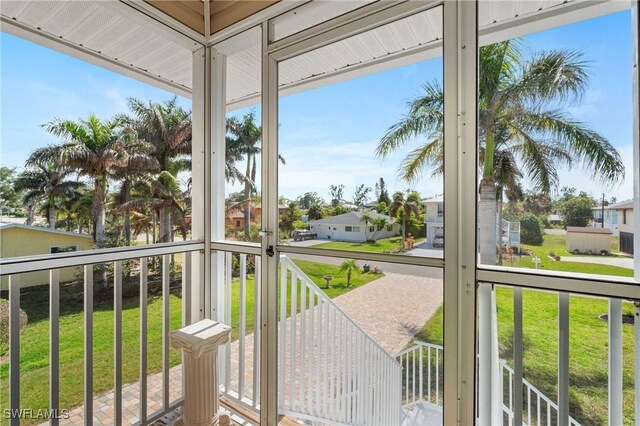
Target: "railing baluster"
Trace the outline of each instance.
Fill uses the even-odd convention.
[[[313,413],[313,379],[313,370],[314,358],[313,354],[316,353],[315,348],[315,293],[313,289],[309,289],[309,359],[307,375],[308,375],[307,392],[307,409],[309,413]]]
[[[232,264],[232,253],[226,251],[225,256],[225,261],[226,265],[224,286],[225,290],[225,300],[226,310],[225,314],[226,318],[226,324],[232,324],[231,319],[233,287],[233,282],[232,273],[233,269]],[[225,392],[230,392],[231,362],[231,339],[230,339],[225,345],[225,367],[224,384]]]
[[[419,398],[422,402],[424,396],[423,389],[423,366],[424,350],[424,346],[420,345],[419,371]]]
[[[305,380],[305,372],[306,340],[306,295],[307,297],[306,291],[307,287],[305,283],[301,280],[300,311],[300,366],[299,381],[298,385],[299,389],[299,393],[300,409],[302,410],[304,406]]]
[[[320,415],[322,412],[323,403],[321,397],[324,397],[325,393],[324,388],[320,388],[324,383],[322,375],[323,372],[322,367],[322,361],[324,358],[324,346],[322,343],[323,339],[322,339],[324,328],[322,318],[322,299],[318,296],[318,319],[316,320],[318,329],[318,356],[316,356],[316,400],[320,406],[314,405],[314,410],[316,415]]]
[[[415,348],[412,352],[412,386],[413,402],[417,401],[416,400],[416,350]]]
[[[162,259],[162,342],[163,353],[162,354],[162,390],[163,410],[168,410],[170,401],[169,396],[170,379],[169,375],[170,363],[169,353],[170,347],[170,266],[171,255],[163,255]]]
[[[297,363],[296,354],[296,340],[297,332],[296,328],[297,302],[297,289],[298,283],[297,274],[295,271],[291,271],[291,287],[290,314],[291,324],[290,353],[290,381],[289,385],[290,397],[290,407],[295,410],[296,404],[295,384],[296,376],[295,372]]]
[[[428,362],[428,382],[427,380],[428,386],[428,402],[432,402],[431,395],[432,382],[431,379],[431,348],[429,345],[428,350],[428,358],[427,356]]]
[[[514,303],[514,322],[513,343],[514,375],[513,379],[514,383],[513,392],[509,394],[514,398],[512,407],[515,426],[522,426],[523,422],[523,415],[522,411],[523,403],[522,399],[523,393],[523,366],[522,362],[523,358],[523,313],[522,288],[516,287],[513,291]]]
[[[343,350],[341,354],[342,360],[342,385],[341,394],[343,395],[341,407],[341,416],[343,419],[343,421],[347,421],[347,408],[348,386],[347,376],[348,368],[348,349],[349,351],[347,334],[348,332],[348,325],[345,319],[341,328],[342,332],[341,340],[343,343]]]
[[[246,321],[246,266],[246,254],[239,254],[240,261],[239,265],[240,271],[240,281],[239,304],[239,353],[238,384],[238,396],[240,400],[243,400],[245,391],[245,354],[246,350],[245,345]]]
[[[93,265],[85,265],[84,268],[84,367],[84,422],[85,426],[89,426],[93,424]]]
[[[182,306],[183,314],[182,323],[183,327],[192,324],[192,298],[191,275],[191,268],[192,256],[191,252],[184,252],[182,255],[182,269],[181,273],[182,277]]]
[[[280,280],[280,302],[279,306],[280,316],[280,328],[279,343],[280,347],[279,354],[279,386],[278,395],[280,408],[284,406],[285,396],[285,376],[286,342],[287,338],[286,329],[287,307],[288,274],[288,270],[285,263],[283,262],[281,257],[280,262],[280,271],[281,275]]]
[[[540,394],[537,394],[537,420],[536,424],[537,426],[541,426],[541,415],[540,398]]]
[[[435,398],[436,404],[437,406],[440,400],[439,389],[440,385],[439,380],[440,380],[439,373],[439,350],[436,350],[436,361],[435,359],[436,365],[436,391]]]
[[[559,310],[558,321],[558,407],[558,426],[568,426],[569,416],[569,322],[569,293],[560,292],[558,296],[558,306]],[[548,412],[548,419],[550,419],[550,415]]]
[[[253,407],[257,407],[259,405],[260,397],[260,384],[259,380],[260,374],[260,337],[261,329],[260,325],[261,317],[261,301],[260,297],[261,291],[261,260],[259,256],[254,256],[254,269],[255,267],[254,276],[254,339],[253,362]]]
[[[114,288],[114,424],[118,425],[122,424],[122,261],[116,261],[113,268]]]
[[[140,340],[139,344],[140,352],[140,368],[139,372],[140,378],[140,387],[139,410],[140,421],[143,425],[147,419],[147,408],[148,404],[147,399],[148,374],[147,363],[147,337],[148,331],[147,327],[148,321],[148,312],[147,308],[148,302],[148,259],[145,257],[140,259],[139,294],[139,299],[140,315],[139,319],[140,333]]]
[[[49,370],[50,375],[49,396],[49,408],[57,413],[60,408],[59,399],[59,309],[60,305],[59,300],[60,296],[59,277],[59,269],[50,270],[50,280],[49,284],[50,294],[50,360]],[[59,424],[59,418],[55,415],[50,421],[51,426]]]
[[[527,387],[527,414],[528,426],[531,426],[531,389],[528,385]]]
[[[9,282],[9,309],[10,313],[9,320],[10,371],[10,393],[11,425],[20,425],[20,419],[16,414],[20,407],[20,275],[11,275],[8,280]]]

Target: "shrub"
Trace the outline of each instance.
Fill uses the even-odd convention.
[[[525,244],[534,245],[542,245],[543,241],[543,233],[542,226],[537,216],[531,213],[524,213],[520,219],[521,235],[521,243]]]
[[[0,347],[5,347],[8,345],[9,335],[9,304],[8,300],[4,299],[0,299]],[[27,314],[20,308],[19,317],[19,328],[21,332],[27,325],[28,321]]]

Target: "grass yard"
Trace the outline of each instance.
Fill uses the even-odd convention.
[[[365,242],[361,243],[351,242],[334,241],[321,243],[313,246],[315,248],[345,250],[365,252],[385,253],[389,253],[395,250],[398,250],[402,243],[402,237],[391,237],[389,238],[381,239],[374,242]],[[417,238],[414,245],[417,245],[424,242],[424,238]]]
[[[544,243],[540,246],[535,246],[523,244],[522,247],[525,250],[532,250],[533,256],[527,256],[515,257],[513,264],[508,260],[503,259],[503,266],[510,266],[528,268],[535,268],[532,258],[538,256],[541,260],[540,269],[547,270],[570,272],[607,275],[629,277],[633,277],[633,270],[616,266],[589,263],[567,262],[557,261],[549,259],[549,252],[553,251],[557,256],[575,256],[566,251],[566,237],[562,235],[550,235],[544,234]]]
[[[29,323],[21,335],[21,407],[45,410],[48,406],[49,370],[49,329],[48,310],[49,300],[48,285],[21,289],[21,307],[28,315]],[[83,396],[84,321],[83,314],[83,288],[80,282],[61,285],[60,299],[60,407],[70,409],[81,404]],[[101,293],[96,293],[94,300],[94,394],[100,394],[113,388],[113,310],[112,290]],[[123,359],[128,361],[123,363],[123,383],[139,381],[139,297],[137,276],[133,276],[130,283],[123,286]],[[160,286],[160,277],[156,274],[149,277],[149,287],[151,295],[148,300],[148,374],[160,372],[162,363],[162,300],[158,293]],[[332,288],[323,291],[332,298],[384,276],[353,273],[351,287],[346,287],[346,273],[340,272],[338,266],[302,261],[295,262],[320,288],[324,287],[324,275],[333,275]],[[180,328],[182,311],[180,289],[180,277],[174,279],[174,285],[170,299],[170,330]],[[246,285],[246,334],[253,331],[255,311],[255,277],[249,274]],[[8,373],[7,344],[0,348],[0,407],[8,407]],[[238,339],[240,316],[240,280],[235,278],[232,284],[232,340]],[[171,366],[181,363],[180,351],[172,348],[170,358]],[[6,419],[0,419],[0,425],[8,424]],[[22,424],[31,424],[27,420]]]
[[[608,342],[608,323],[597,317],[608,312],[607,300],[572,295],[570,301],[570,414],[583,425],[607,425]],[[557,294],[524,290],[523,295],[523,309],[524,377],[552,400],[557,400],[557,360],[558,340],[557,327],[558,307]],[[634,348],[633,325],[623,325],[623,397],[625,425],[634,425]],[[500,286],[497,290],[498,328],[501,357],[508,360],[509,365],[513,366],[512,349],[513,327],[513,291]],[[442,306],[417,335],[416,339],[442,344],[443,334],[443,315]],[[628,314],[633,313],[632,303],[623,303],[623,311]]]

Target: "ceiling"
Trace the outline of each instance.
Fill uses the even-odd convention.
[[[211,8],[210,31],[215,32],[277,2],[272,0],[256,1],[213,1],[207,5],[200,0],[184,1],[148,0],[144,3],[129,0],[113,1],[88,0],[82,1],[34,1],[2,0],[0,7],[2,30],[186,96],[190,96],[192,83],[192,57],[202,44],[157,22],[159,14],[180,21],[196,33],[203,34],[205,29],[204,11]],[[287,94],[440,56],[442,36],[442,7],[438,7],[312,51],[283,62],[279,68],[281,94]],[[595,1],[591,0],[496,0],[479,3],[480,44],[485,44],[543,30],[547,28],[629,8],[630,0]],[[214,46],[227,56],[227,107],[234,108],[258,102],[260,89],[260,31],[243,33],[241,42],[228,41]],[[271,24],[278,39],[302,29],[366,4],[371,0],[355,0],[351,2],[335,1],[300,2],[300,6],[273,19]],[[156,9],[162,12],[155,16],[146,9]]]

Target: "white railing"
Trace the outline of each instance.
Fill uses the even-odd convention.
[[[402,381],[402,401],[403,405],[413,404],[419,402],[427,402],[432,404],[441,406],[443,402],[443,395],[442,378],[443,347],[439,345],[418,341],[414,341],[413,345],[399,353],[396,358],[401,365],[403,374]]]
[[[236,404],[257,413],[259,409],[260,395],[260,326],[260,292],[261,285],[260,256],[243,253],[219,251],[213,254],[213,261],[221,260],[220,273],[222,286],[211,288],[218,294],[218,315],[221,322],[232,326],[232,336],[230,341],[220,347],[219,362],[220,392]]]
[[[527,380],[523,378],[523,426],[549,426],[559,424],[558,419],[558,406]],[[506,417],[508,426],[512,426],[514,422],[514,371],[506,362],[506,360],[500,359],[501,373],[500,377],[503,382],[500,388],[503,389],[501,406],[504,414]],[[569,416],[569,426],[582,426],[573,418]],[[507,384],[503,383],[506,377]],[[505,391],[508,392],[505,399]]]
[[[126,359],[126,363],[139,362],[139,395],[136,399],[138,420],[135,424],[145,425],[152,423],[181,405],[182,397],[170,398],[170,360],[169,356],[171,260],[172,255],[182,254],[182,321],[184,326],[191,321],[191,252],[203,250],[204,244],[198,240],[193,242],[160,244],[152,246],[118,248],[0,260],[0,276],[8,277],[9,319],[9,393],[10,425],[19,425],[21,416],[29,415],[24,409],[33,409],[35,413],[39,407],[29,407],[21,400],[20,335],[20,274],[38,271],[49,271],[49,402],[48,409],[52,412],[62,413],[61,409],[71,409],[71,415],[83,416],[85,425],[93,424],[95,416],[100,415],[93,409],[97,405],[100,409],[100,402],[96,401],[94,390],[94,270],[94,264],[112,265],[111,280],[113,287],[113,376],[112,401],[108,402],[109,410],[113,410],[112,423],[117,424],[129,423],[123,412],[123,365],[123,261],[129,261],[131,267],[139,277],[139,360]],[[83,288],[83,370],[69,373],[83,375],[83,405],[75,409],[60,406],[60,370],[66,370],[60,359],[60,334],[66,331],[60,321],[60,269],[75,268],[82,272]],[[147,314],[149,274],[148,267],[149,258],[161,257],[160,273],[162,304],[162,348],[161,375],[157,378],[161,383],[159,395],[152,395],[148,388],[147,339],[148,319]],[[161,408],[148,414],[148,396],[161,400]],[[57,425],[60,419],[51,419],[51,425]]]
[[[309,278],[287,256],[281,256],[280,260],[279,381],[279,405],[281,413],[324,424],[377,425],[399,425],[401,417],[401,368],[397,361],[390,355],[346,314]]]

